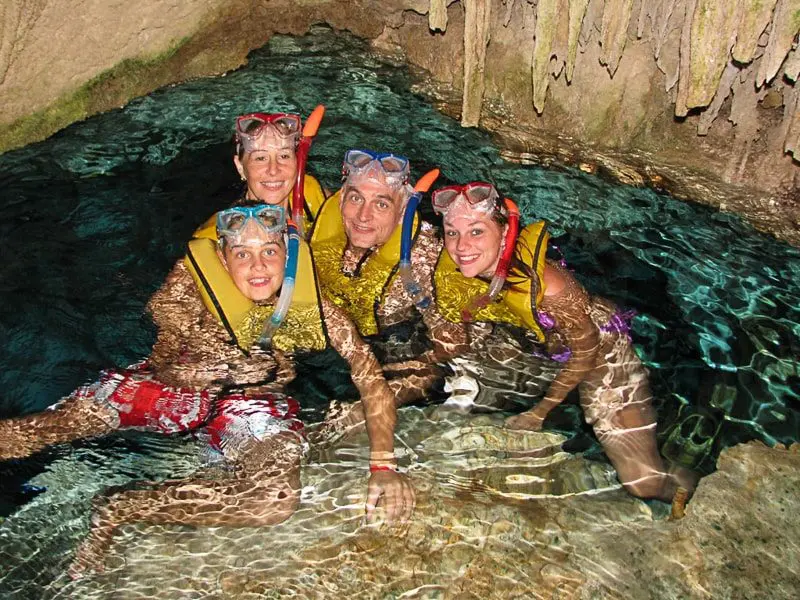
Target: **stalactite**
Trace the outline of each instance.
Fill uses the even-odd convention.
[[[604,8],[604,0],[590,0],[585,15],[579,39],[579,45],[583,48],[587,47],[595,36],[595,32],[599,29],[596,24],[602,21],[602,17]]]
[[[646,20],[650,16],[651,4],[654,0],[641,0],[640,10],[637,25],[637,39],[641,39],[644,34]]]
[[[486,49],[489,39],[490,16],[491,0],[462,0],[465,6],[465,19],[464,42],[465,53],[464,72],[464,83],[461,124],[466,127],[477,126],[479,121],[485,86],[484,78]]]
[[[725,101],[730,94],[732,86],[740,72],[739,68],[729,61],[723,73],[716,93],[712,101],[706,110],[700,116],[697,128],[698,135],[705,136],[714,120],[716,119]]]
[[[702,107],[708,106],[717,90],[721,76],[729,59],[731,49],[735,41],[735,36],[739,21],[739,13],[742,4],[730,2],[721,3],[717,0],[697,0],[696,8],[692,16],[691,23],[685,23],[684,27],[690,26],[691,30],[690,57],[689,61],[688,88],[685,103],[687,108]]]
[[[687,101],[690,80],[691,48],[691,23],[695,8],[698,0],[685,0],[684,11],[684,19],[681,31],[680,50],[680,59],[678,75],[678,88],[675,109],[675,115],[679,117],[684,117],[688,114]]]
[[[784,70],[784,76],[792,82],[797,82],[800,77],[800,48],[796,48],[790,52],[786,62],[786,66]]]
[[[798,0],[779,0],[773,13],[772,24],[769,34],[769,42],[759,65],[755,83],[758,88],[772,80],[777,73],[792,45],[794,39],[800,29],[800,7],[798,7]]]
[[[557,21],[559,14],[560,0],[539,0],[536,9],[536,23],[534,33],[535,39],[532,60],[532,67],[533,101],[534,107],[539,114],[543,112],[550,76],[549,63],[550,63],[552,43],[557,29]]]
[[[505,12],[503,19],[503,23],[504,27],[508,26],[511,20],[512,14],[516,1],[517,0],[503,0],[506,7]]]
[[[737,30],[737,39],[732,52],[733,59],[742,64],[750,63],[753,59],[757,50],[758,40],[769,24],[774,9],[778,0],[740,0],[743,9],[741,13],[740,20]]]
[[[448,20],[447,9],[447,0],[430,0],[429,15],[429,29],[432,31],[438,31],[445,32],[446,30]]]
[[[670,31],[669,25],[675,8],[676,0],[664,0],[655,8],[655,14],[651,13],[654,25],[655,45],[655,60],[659,60],[662,46]]]
[[[569,0],[569,7],[568,42],[566,64],[566,71],[565,75],[568,82],[572,82],[573,73],[578,49],[579,39],[585,14],[590,0]]]
[[[784,123],[788,123],[787,132],[784,145],[784,152],[791,154],[795,160],[800,160],[800,87],[795,86],[789,95],[788,101],[785,101]],[[791,88],[784,88],[788,91]]]
[[[627,40],[627,32],[633,9],[633,0],[606,0],[602,20],[601,40],[602,52],[600,58],[600,63],[606,66],[612,77],[616,71]]]

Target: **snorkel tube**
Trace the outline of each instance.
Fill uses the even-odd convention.
[[[507,211],[508,229],[505,236],[503,249],[488,290],[486,293],[477,296],[472,299],[466,308],[462,310],[462,320],[471,321],[474,314],[479,310],[495,300],[505,283],[514,253],[518,236],[520,215],[517,205],[509,198],[504,198],[504,205]]]
[[[301,237],[304,233],[303,228],[303,213],[305,204],[304,187],[304,183],[307,159],[310,148],[317,133],[320,124],[325,112],[325,106],[320,104],[314,110],[307,119],[303,129],[301,138],[296,149],[297,163],[297,173],[295,183],[292,192],[292,218]]]
[[[440,169],[433,169],[421,177],[417,182],[413,193],[407,203],[403,219],[402,228],[399,273],[405,289],[416,306],[421,309],[427,308],[431,301],[430,297],[423,295],[421,287],[413,276],[411,265],[411,251],[414,219],[418,205],[424,193],[428,191],[440,173]]]
[[[301,235],[299,230],[293,221],[287,220],[287,227],[288,242],[287,247],[287,255],[283,281],[279,297],[274,310],[270,318],[266,323],[258,341],[259,346],[266,351],[271,347],[273,337],[285,318],[292,301],[298,265]]]

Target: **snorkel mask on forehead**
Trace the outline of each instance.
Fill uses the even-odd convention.
[[[263,113],[257,112],[236,117],[236,134],[237,152],[240,146],[247,153],[257,148],[257,139],[266,131],[272,131],[278,138],[290,140],[294,146],[301,129],[301,121],[299,115],[286,113]]]
[[[263,239],[256,236],[261,231],[269,237],[275,237],[283,232],[286,227],[286,221],[284,209],[278,205],[262,204],[254,206],[233,207],[219,212],[217,216],[217,235],[221,243],[224,238],[232,244],[262,243]]]
[[[352,149],[346,152],[343,165],[343,176],[346,180],[355,177],[365,176],[371,179],[380,180],[378,175],[382,174],[386,184],[392,187],[399,187],[408,183],[410,168],[408,158],[390,153],[378,153],[367,150]]]
[[[281,206],[263,204],[249,207],[235,207],[219,212],[217,216],[217,232],[220,243],[225,239],[233,244],[262,246],[265,241],[286,235],[286,258],[283,281],[275,308],[270,318],[265,324],[258,343],[265,350],[270,348],[273,336],[284,320],[292,302],[300,248],[300,233],[292,221],[286,221],[284,210]]]
[[[520,214],[517,205],[510,199],[506,198],[500,204],[498,192],[493,185],[483,182],[472,182],[465,185],[448,186],[432,193],[432,203],[435,212],[445,217],[450,210],[465,206],[472,210],[488,213],[498,210],[508,219],[508,228],[504,239],[502,252],[487,293],[474,297],[462,312],[462,318],[466,321],[471,321],[475,313],[490,302],[494,301],[504,286],[515,250],[519,229]]]
[[[303,214],[305,206],[304,185],[307,157],[325,112],[325,105],[318,105],[309,116],[301,130],[301,120],[299,115],[287,113],[252,113],[236,117],[236,151],[247,153],[259,149],[258,138],[267,130],[273,131],[284,143],[286,148],[290,146],[295,151],[297,162],[297,172],[292,192],[291,213],[301,236],[303,235]]]

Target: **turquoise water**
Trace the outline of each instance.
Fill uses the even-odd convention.
[[[318,102],[327,105],[326,117],[310,156],[310,170],[329,188],[337,187],[343,151],[354,146],[390,150],[411,157],[416,176],[435,166],[442,168],[442,184],[479,179],[492,181],[520,205],[525,219],[548,219],[566,260],[589,289],[639,311],[633,327],[637,348],[653,373],[653,388],[659,399],[659,430],[664,454],[708,471],[721,448],[748,439],[785,443],[798,440],[800,405],[800,251],[757,232],[740,219],[647,190],[620,186],[572,169],[551,170],[504,161],[486,133],[461,127],[410,92],[411,79],[405,68],[378,60],[358,41],[320,29],[316,36],[275,38],[264,48],[252,54],[248,66],[223,77],[199,80],[160,90],[121,109],[80,122],[40,143],[0,156],[0,243],[3,259],[0,275],[2,352],[0,356],[0,416],[7,417],[42,409],[107,367],[128,365],[148,353],[154,330],[142,312],[149,295],[158,287],[196,226],[239,194],[240,185],[231,164],[231,124],[236,115],[257,110],[308,113]],[[58,449],[25,462],[0,464],[5,514],[40,491],[23,483],[66,450]],[[150,437],[125,436],[111,441],[83,443],[90,453],[136,451],[146,456],[153,443]],[[576,406],[566,406],[554,420],[563,431],[587,438]],[[319,397],[338,395],[337,382],[312,384]],[[124,477],[147,477],[132,464]]]

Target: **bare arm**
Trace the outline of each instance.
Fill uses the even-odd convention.
[[[382,460],[393,455],[394,432],[397,420],[394,397],[384,378],[380,365],[369,347],[359,336],[356,328],[341,310],[332,303],[322,299],[323,315],[332,345],[350,365],[352,379],[360,393],[366,417],[367,431],[370,443],[371,469],[367,499],[367,517],[372,520],[375,507],[382,496],[388,521],[406,521],[414,510],[414,493],[409,480],[393,470],[372,470],[373,456]]]
[[[545,396],[534,409],[509,420],[508,424],[512,427],[538,428],[552,409],[560,404],[566,397],[595,367],[599,341],[598,330],[589,317],[589,305],[590,299],[584,288],[566,271],[548,264],[544,272],[545,294],[541,308],[554,319],[556,329],[572,353],[570,357],[551,384]]]
[[[150,356],[150,363],[158,370],[174,363],[182,349],[182,338],[186,335],[191,324],[199,322],[204,308],[197,295],[195,286],[190,274],[181,259],[173,268],[162,285],[151,297],[147,305],[147,309],[158,329],[157,338]]]
[[[393,395],[384,378],[381,368],[370,347],[361,339],[355,326],[347,317],[342,310],[329,301],[323,299],[322,304],[324,320],[333,346],[349,364],[353,381],[361,396],[365,409],[371,452],[393,452],[393,438],[396,421],[396,413]]]

